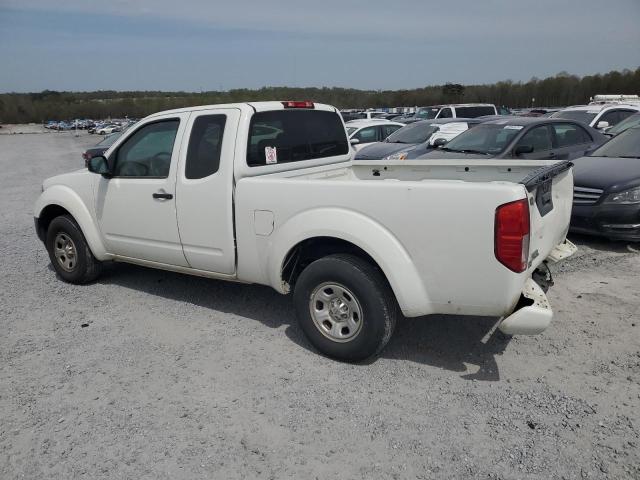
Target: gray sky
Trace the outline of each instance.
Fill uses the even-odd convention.
[[[337,86],[370,89],[412,88],[448,82],[485,83],[508,79],[521,80],[552,75],[564,70],[579,75],[640,66],[640,0],[326,0],[310,2],[304,0],[234,1],[200,0],[57,0],[0,0],[0,91],[81,90],[211,90],[268,86]]]

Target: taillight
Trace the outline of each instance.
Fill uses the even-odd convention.
[[[282,102],[281,102],[285,108],[302,108],[313,109],[315,104],[311,101],[284,101]]]
[[[495,255],[499,262],[511,270],[518,273],[523,272],[527,267],[529,252],[529,241],[530,231],[528,198],[504,204],[498,207],[495,214],[495,240],[494,238]]]

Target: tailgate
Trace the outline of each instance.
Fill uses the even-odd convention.
[[[530,212],[530,242],[529,271],[534,269],[547,258],[554,248],[565,240],[568,231],[571,214],[573,195],[573,183],[572,162],[564,161],[534,171],[520,182],[525,186],[529,200]]]

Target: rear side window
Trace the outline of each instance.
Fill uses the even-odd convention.
[[[367,127],[360,130],[352,137],[358,140],[362,143],[369,143],[377,141],[377,133],[378,128],[374,126],[370,127]]]
[[[347,155],[349,151],[349,146],[342,121],[339,115],[333,112],[314,110],[296,110],[292,109],[255,113],[251,119],[248,143],[247,164],[252,167],[275,163],[285,163],[343,155]]]
[[[452,118],[453,116],[451,109],[452,108],[443,108],[440,112],[438,116],[438,118]]]
[[[552,126],[554,130],[557,144],[557,147],[564,147],[578,144],[589,143],[593,140],[591,138],[584,130],[584,129],[576,125],[567,123],[563,124],[553,124]]]
[[[197,118],[194,122],[190,136],[186,160],[185,175],[186,179],[198,179],[206,177],[218,171],[219,167],[223,135],[226,121],[226,115],[205,115]]]
[[[396,125],[383,125],[381,126],[382,130],[382,138],[386,138],[393,133],[403,127]]]
[[[456,107],[456,117],[465,118],[474,118],[487,115],[495,115],[496,113],[494,107],[490,106],[471,106],[467,107]]]

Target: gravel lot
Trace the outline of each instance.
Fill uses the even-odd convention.
[[[83,478],[172,479],[224,478],[371,479],[449,478],[522,479],[640,478],[640,275],[640,246],[575,238],[581,252],[555,271],[556,284],[548,295],[557,315],[551,327],[541,336],[508,338],[498,333],[488,336],[496,319],[437,316],[402,320],[382,357],[363,365],[340,364],[313,353],[295,324],[290,300],[265,287],[239,285],[118,264],[109,267],[97,284],[73,287],[58,280],[34,231],[32,206],[44,178],[82,166],[81,149],[98,141],[95,136],[60,133],[9,134],[16,131],[41,132],[40,126],[0,129],[1,202],[0,351],[0,478],[59,479]]]

